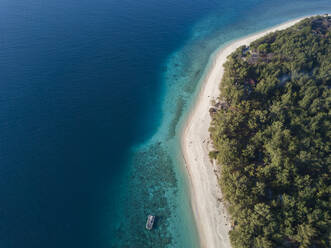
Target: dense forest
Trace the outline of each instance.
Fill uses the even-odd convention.
[[[331,247],[330,241],[331,175],[330,139],[331,135],[330,113],[331,95],[331,16],[316,16],[304,20],[288,29],[270,34],[252,43],[249,47],[243,46],[230,55],[224,66],[225,72],[220,86],[221,94],[210,110],[212,118],[210,133],[215,150],[210,153],[210,157],[217,160],[221,170],[220,183],[233,223],[233,227],[229,234],[233,248],[250,247],[254,248],[283,247]]]

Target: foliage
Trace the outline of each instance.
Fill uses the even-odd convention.
[[[248,47],[241,47],[228,57],[222,82],[219,102],[226,102],[220,107],[214,106],[210,131],[215,150],[210,153],[212,159],[216,159],[221,166],[221,176],[220,183],[224,194],[229,204],[232,217],[235,224],[230,236],[233,247],[330,247],[330,193],[331,189],[330,180],[331,161],[330,150],[331,125],[330,120],[331,90],[331,17],[319,16],[306,19],[290,28],[270,34],[254,42]]]

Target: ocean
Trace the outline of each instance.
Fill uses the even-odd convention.
[[[189,186],[180,148],[180,138],[181,130],[199,90],[209,57],[213,51],[235,39],[304,15],[330,13],[331,5],[329,0],[221,0],[187,0],[138,1],[130,0],[2,0],[0,6],[0,248],[63,248],[70,247],[91,248],[128,247],[132,248],[149,247],[199,247],[199,240],[190,203]],[[155,227],[151,232],[145,229],[147,214],[157,215]]]

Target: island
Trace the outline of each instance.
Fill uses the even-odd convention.
[[[331,161],[330,152],[331,56],[331,19],[328,15],[297,19],[268,30],[239,40],[215,52],[212,57],[212,62],[195,105],[183,130],[182,141],[183,154],[191,185],[192,205],[200,236],[202,247],[264,247],[329,247],[330,225],[330,167]]]
[[[270,34],[255,41],[248,46],[242,46],[229,56],[227,61],[224,65],[225,69],[220,87],[220,95],[210,110],[212,118],[210,133],[214,149],[209,155],[221,165],[220,182],[223,194],[229,205],[229,210],[234,229],[230,231],[230,237],[233,247],[330,247],[328,240],[330,233],[330,167],[331,163],[330,150],[331,125],[330,121],[331,91],[331,17],[322,17],[318,16],[306,19],[288,29]]]

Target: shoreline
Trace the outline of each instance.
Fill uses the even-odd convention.
[[[224,70],[223,65],[226,61],[228,56],[238,48],[243,45],[248,45],[255,40],[264,36],[269,33],[279,30],[283,30],[308,17],[308,16],[288,21],[284,23],[233,41],[227,45],[216,50],[210,57],[208,64],[207,72],[202,80],[200,90],[182,130],[181,137],[181,146],[183,157],[189,180],[191,203],[200,241],[201,248],[226,248],[231,247],[230,241],[228,233],[231,229],[230,217],[222,199],[222,193],[218,181],[218,169],[215,161],[211,162],[209,158],[208,154],[212,147],[209,136],[209,129],[211,118],[209,114],[212,99],[216,99],[220,94],[219,88]]]

